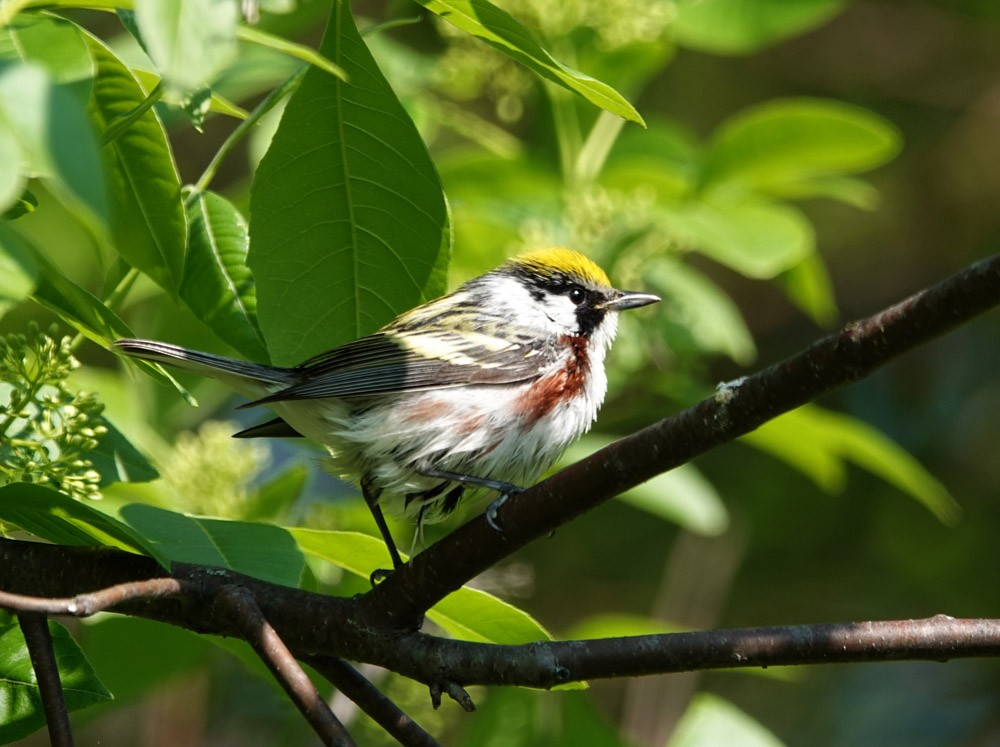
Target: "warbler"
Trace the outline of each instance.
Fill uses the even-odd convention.
[[[605,356],[615,336],[619,312],[660,301],[656,295],[615,290],[604,271],[587,257],[565,248],[545,248],[524,253],[442,297],[404,313],[376,332],[318,355],[292,368],[258,364],[152,341],[121,338],[114,345],[128,356],[169,364],[223,381],[252,401],[240,407],[266,406],[279,417],[237,433],[237,437],[301,435],[327,447],[331,472],[359,486],[398,569],[402,562],[381,510],[415,516],[419,523],[437,520],[452,512],[466,491],[494,490],[501,494],[486,515],[495,527],[496,509],[507,496],[534,482],[593,422],[606,394]]]

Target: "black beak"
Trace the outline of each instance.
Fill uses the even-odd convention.
[[[614,291],[618,295],[598,305],[598,309],[618,311],[642,307],[657,302],[661,300],[658,296],[650,294],[625,291]]]

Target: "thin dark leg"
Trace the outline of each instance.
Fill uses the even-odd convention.
[[[524,488],[506,482],[477,477],[458,473],[435,469],[431,469],[420,472],[426,476],[442,478],[468,485],[487,488],[496,491],[501,494],[511,494],[523,492]]]
[[[377,502],[380,494],[379,490],[373,488],[367,480],[362,480],[361,486],[364,497],[379,530],[383,538],[392,559],[394,569],[400,568],[403,563],[390,532],[381,509]]]

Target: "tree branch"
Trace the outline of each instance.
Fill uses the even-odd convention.
[[[336,717],[275,630],[268,622],[254,599],[244,587],[229,586],[219,590],[216,600],[241,630],[244,637],[268,668],[325,745],[333,747],[354,747],[354,742],[344,727]]]
[[[23,612],[18,614],[18,621],[27,646],[38,685],[51,743],[55,747],[73,747],[74,741],[53,647],[52,638],[45,615],[35,612]]]
[[[332,683],[340,692],[352,701],[404,747],[440,747],[438,742],[380,691],[350,664],[342,659],[326,656],[313,656],[303,659]]]
[[[871,374],[894,358],[1000,304],[1000,254],[977,263],[875,315],[846,325],[838,332],[821,339],[802,352],[753,375],[722,386],[714,396],[612,444],[505,502],[497,516],[503,532],[494,531],[482,514],[423,551],[372,590],[364,600],[371,612],[399,627],[412,626],[428,608],[510,554],[609,499],[661,473],[677,467],[715,447],[750,432],[771,419],[804,404],[833,389]]]

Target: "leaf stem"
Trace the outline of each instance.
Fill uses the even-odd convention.
[[[309,66],[305,65],[278,85],[233,131],[216,153],[194,186],[188,200],[193,199],[192,195],[196,195],[206,190],[215,176],[222,161],[259,120],[267,113],[282,99],[298,88]]]
[[[162,79],[140,104],[129,111],[113,119],[109,124],[101,140],[101,146],[105,145],[115,140],[157,102],[161,97],[164,90]]]

